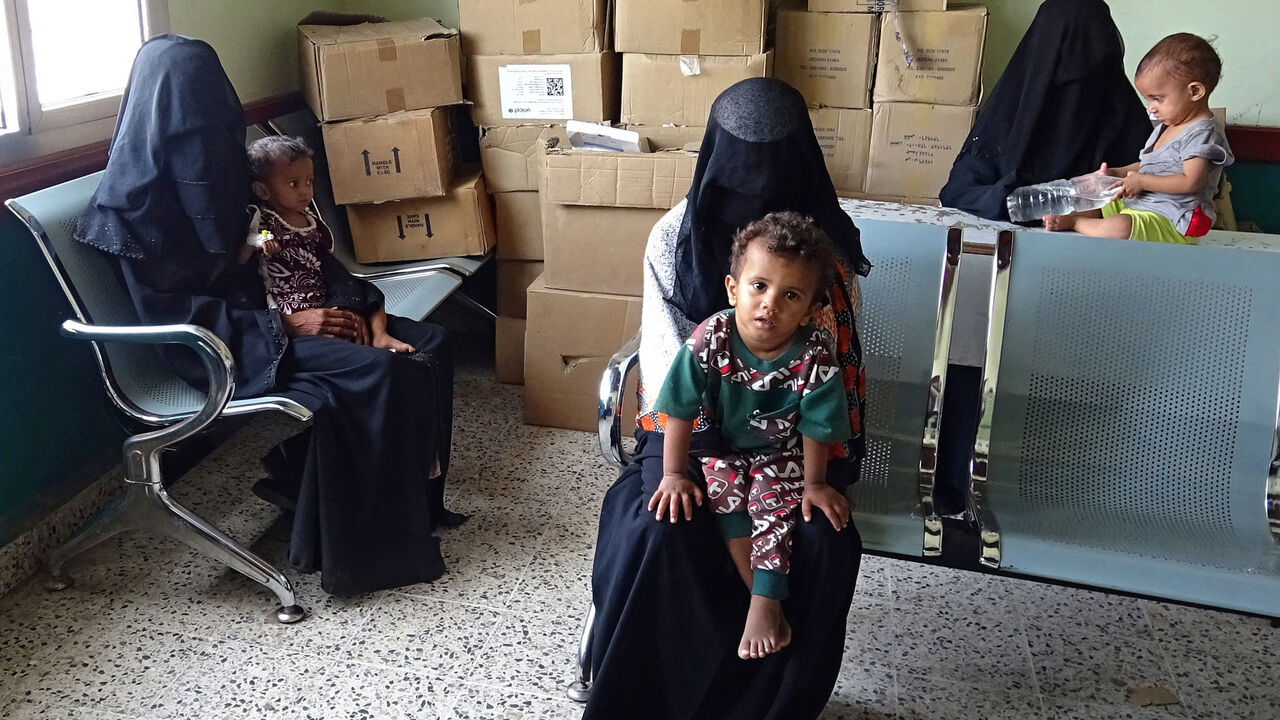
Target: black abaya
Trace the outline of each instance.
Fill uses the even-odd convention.
[[[430,490],[442,481],[427,479],[433,469],[447,470],[452,420],[452,362],[440,327],[389,317],[388,331],[417,349],[412,357],[322,336],[287,337],[278,311],[268,309],[263,284],[252,263],[238,264],[235,257],[246,233],[249,179],[241,107],[211,47],[200,41],[166,34],[145,43],[134,64],[103,179],[80,220],[75,237],[113,256],[142,323],[190,323],[206,327],[227,344],[235,360],[236,398],[273,393],[295,399],[315,413],[311,427],[279,454],[297,497],[290,560],[298,569],[323,571],[322,588],[334,594],[351,594],[434,580],[443,573]],[[367,315],[384,302],[376,287],[350,276],[334,258],[322,256],[328,304]],[[185,380],[200,388],[207,383],[201,364],[184,348],[165,348],[164,357]]]

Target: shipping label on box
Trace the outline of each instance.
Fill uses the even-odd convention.
[[[935,199],[948,178],[952,165],[967,137],[976,113],[976,108],[968,107],[909,103],[882,103],[873,108],[872,135],[865,192],[869,195]]]
[[[469,55],[516,55],[591,53],[605,51],[608,1],[602,0],[458,0],[458,20],[465,52]]]
[[[721,92],[741,80],[756,77],[769,77],[772,73],[773,52],[749,56],[685,56],[646,54],[627,54],[623,55],[622,103],[621,114],[623,123],[645,125],[705,126],[708,122],[710,107]]]
[[[543,261],[508,260],[499,260],[496,266],[496,282],[497,286],[496,301],[498,314],[510,317],[522,318],[526,317],[527,297],[526,289],[542,274],[545,265]]]
[[[326,123],[321,126],[335,202],[342,204],[378,202],[400,199],[442,196],[447,192],[453,177],[455,158],[450,108],[435,108],[338,123]]]
[[[663,151],[652,153],[619,153],[553,150],[545,156],[546,171],[543,191],[548,202],[559,204],[668,209],[677,203],[686,195],[691,184],[697,159],[697,154],[683,151]]]
[[[895,8],[900,11],[942,11],[947,9],[947,0],[896,0],[860,0],[808,0],[808,11],[815,12],[875,13],[885,13],[892,12]]]
[[[562,125],[545,126],[519,125],[482,128],[479,142],[481,159],[487,185],[491,192],[536,191],[543,173],[545,147],[568,146],[568,138]]]
[[[599,380],[610,358],[640,327],[641,298],[595,293],[580,293],[546,288],[542,281],[535,281],[528,289],[528,316],[525,341],[525,422],[595,432],[597,428]],[[624,432],[634,427],[634,375],[625,393],[622,414]]]
[[[369,263],[484,254],[492,248],[495,236],[491,202],[479,169],[474,169],[463,174],[454,184],[447,195],[439,198],[403,200],[367,205],[346,205],[356,259],[362,263]]]
[[[543,232],[546,267],[542,280],[548,288],[638,296],[642,294],[644,251],[652,228],[668,211],[659,209],[600,207],[543,202]]]
[[[616,0],[615,45],[618,52],[699,55],[751,55],[765,51],[768,2],[764,0]]]
[[[539,192],[534,191],[493,193],[497,239],[496,258],[503,259],[543,260],[544,255],[542,221]]]
[[[367,23],[347,26],[303,25],[298,26],[301,82],[304,98],[319,119],[329,122],[460,103],[464,101],[461,80],[460,48],[456,31],[445,28],[429,17],[401,22]]]
[[[475,56],[469,57],[469,84],[473,102],[472,117],[475,124],[482,126],[525,124],[575,119],[590,122],[611,122],[617,119],[619,64],[615,53],[606,52],[574,55]]]
[[[914,57],[910,68],[895,37],[893,15],[882,15],[882,40],[879,54],[874,92],[874,102],[906,101],[953,105],[976,105],[980,97],[982,57],[987,23],[987,12],[984,7],[977,6],[946,12],[919,12],[898,14]]]
[[[495,320],[495,343],[494,376],[495,381],[500,383],[523,384],[524,344],[526,329],[526,319],[498,316]]]
[[[799,90],[809,104],[845,108],[866,108],[870,106],[871,85],[880,27],[874,15],[846,13],[842,14],[795,11],[781,11],[778,17],[776,48],[775,76]]]
[[[845,195],[864,192],[872,127],[872,111],[831,108],[810,108],[809,112],[817,139],[822,150],[827,168],[837,192]]]

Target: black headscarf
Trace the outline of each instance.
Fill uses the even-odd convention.
[[[110,254],[138,259],[159,254],[163,238],[186,238],[193,235],[206,252],[233,255],[243,237],[249,188],[242,106],[212,47],[200,40],[166,34],[147,41],[137,53],[122,100],[104,176],[80,222],[77,238]]]
[[[740,81],[723,92],[713,103],[687,201],[676,249],[676,274],[672,300],[694,324],[728,306],[722,284],[728,269],[732,237],[739,228],[773,211],[792,210],[811,217],[831,238],[850,268],[865,276],[871,267],[862,253],[859,231],[840,206],[801,94],[782,81],[769,78],[754,78]]]
[[[940,203],[993,220],[1008,219],[1006,197],[1016,187],[1080,175],[1096,170],[1102,162],[1120,166],[1134,161],[1153,127],[1123,68],[1123,42],[1104,0],[1045,0],[1006,68],[980,112],[940,194]]]

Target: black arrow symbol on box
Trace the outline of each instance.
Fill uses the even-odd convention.
[[[397,216],[398,236],[400,239],[404,239],[405,237],[403,226],[403,220],[402,216]]]
[[[399,151],[398,147],[393,147],[392,151],[394,159],[396,174],[401,172],[399,157]]]
[[[429,214],[424,214],[424,219],[426,230],[426,236],[429,238],[433,237],[433,233],[431,227],[430,215]]]
[[[371,175],[371,168],[369,160],[369,156],[370,154],[367,150],[363,150],[361,154],[362,154],[364,162],[367,177]]]

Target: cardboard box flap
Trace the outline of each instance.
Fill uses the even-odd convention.
[[[697,154],[679,150],[671,150],[652,153],[608,153],[585,151],[551,150],[546,155],[546,195],[548,202],[559,204],[668,209],[686,195],[691,184],[697,158]]]
[[[299,29],[306,38],[317,46],[368,41],[394,40],[402,38],[418,41],[441,37],[449,37],[457,35],[457,30],[445,27],[432,18],[418,18],[410,20],[378,23],[363,23],[355,25],[299,25]]]

